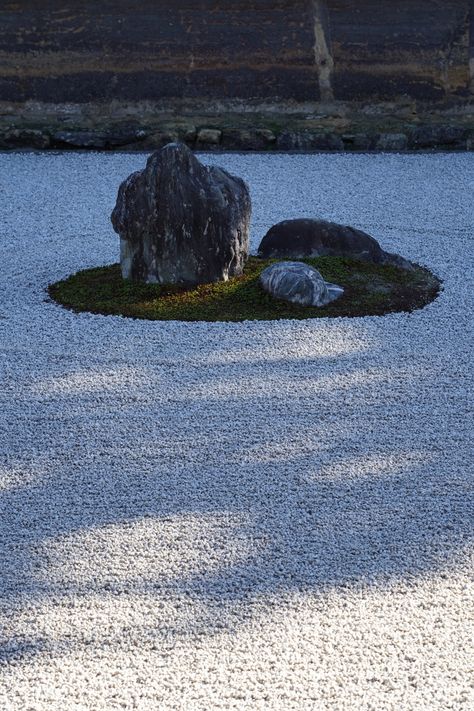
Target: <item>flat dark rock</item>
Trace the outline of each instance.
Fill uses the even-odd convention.
[[[121,240],[121,269],[124,278],[147,283],[194,285],[224,280],[242,273],[248,254],[251,202],[248,187],[242,179],[232,176],[222,168],[203,166],[188,147],[181,143],[170,143],[151,155],[144,170],[131,174],[120,186],[116,204],[111,217],[114,228]]]
[[[296,219],[284,221],[273,226],[262,239],[257,253],[261,258],[298,259],[327,255],[332,256],[341,256],[378,264],[390,264],[411,270],[412,264],[398,255],[385,252],[374,238],[360,230],[328,221],[312,219]]]

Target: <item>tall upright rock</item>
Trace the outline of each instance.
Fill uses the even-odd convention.
[[[224,280],[241,274],[248,255],[251,203],[248,187],[242,179],[233,176],[221,168],[204,166],[184,144],[172,143],[151,155],[144,170],[131,174],[120,186],[116,204],[111,217],[115,231],[120,235],[122,274],[124,278],[149,283],[193,285]]]

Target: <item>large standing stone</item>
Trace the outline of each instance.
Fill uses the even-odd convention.
[[[343,295],[343,288],[336,285],[325,282],[321,274],[314,268],[302,262],[279,262],[269,266],[260,274],[260,282],[264,290],[275,298],[280,299],[303,306],[324,306]]]
[[[151,283],[195,284],[219,281],[241,274],[248,255],[249,229],[251,206],[249,191],[244,181],[231,175],[221,168],[203,166],[185,144],[171,143],[151,155],[144,170],[131,174],[120,186],[116,205],[111,217],[114,228],[121,238],[121,269],[124,278]]]
[[[411,263],[398,255],[385,252],[376,240],[364,232],[354,228],[322,220],[308,219],[285,220],[273,226],[262,239],[258,251],[258,255],[263,258],[299,259],[324,255],[349,257],[354,259],[381,264],[389,264],[408,269],[413,269]]]

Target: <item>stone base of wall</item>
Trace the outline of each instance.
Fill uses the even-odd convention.
[[[150,151],[178,139],[196,150],[277,151],[333,151],[472,150],[474,143],[474,102],[463,100],[439,105],[435,108],[407,98],[392,102],[359,104],[338,102],[272,103],[241,101],[187,102],[181,100],[133,103],[45,104],[30,101],[24,104],[0,103],[0,150],[33,149],[77,150],[81,149]]]

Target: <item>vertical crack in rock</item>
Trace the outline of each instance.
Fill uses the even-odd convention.
[[[331,101],[335,98],[332,86],[332,76],[334,65],[331,48],[329,17],[328,9],[325,0],[312,0],[314,27],[314,48],[315,64],[318,69],[319,86],[321,99],[324,101]]]

